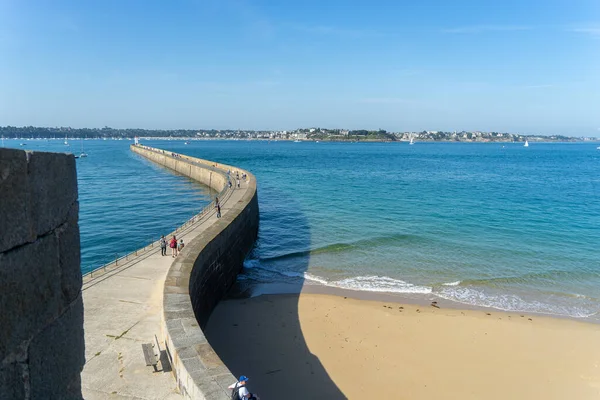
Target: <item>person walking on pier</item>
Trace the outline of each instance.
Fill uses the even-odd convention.
[[[217,211],[216,213],[216,217],[219,218],[221,217],[221,211],[219,199],[217,196],[215,199],[215,204],[214,209],[215,207]]]
[[[166,251],[167,244],[166,240],[163,234],[160,239],[161,256],[166,256],[167,254],[167,249]]]
[[[240,188],[240,180],[238,175],[237,182],[237,188]]]
[[[242,375],[239,379],[239,381],[227,387],[232,390],[231,399],[234,400],[259,400],[257,396],[249,392],[246,386],[248,379],[246,376]]]
[[[174,259],[177,255],[177,249],[178,245],[177,240],[175,235],[174,234],[172,238],[170,241],[170,247],[172,250],[172,256]]]

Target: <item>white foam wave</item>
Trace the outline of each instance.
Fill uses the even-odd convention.
[[[413,293],[428,294],[432,292],[432,287],[414,285],[404,281],[384,276],[360,276],[337,280],[328,280],[327,278],[311,274],[307,272],[283,271],[267,267],[261,264],[259,260],[246,260],[244,264],[245,268],[249,269],[251,274],[260,274],[259,270],[263,271],[268,274],[275,274],[291,278],[301,279],[308,283],[314,283],[326,286],[352,290],[376,292],[407,293]],[[249,277],[244,277],[245,281]]]
[[[532,299],[525,299],[513,294],[489,293],[477,288],[466,286],[460,286],[462,281],[448,282],[436,287],[435,290],[431,287],[411,284],[411,283],[385,276],[378,276],[374,275],[353,277],[337,280],[332,280],[306,272],[283,271],[265,266],[258,260],[247,260],[243,265],[250,271],[237,277],[241,280],[278,280],[288,278],[300,280],[305,284],[321,285],[325,286],[358,291],[416,294],[433,294],[441,298],[468,305],[485,307],[514,312],[528,312],[584,318],[595,315],[599,310],[591,304],[571,304],[567,305],[551,304]]]
[[[331,282],[327,285],[341,288],[361,291],[382,292],[405,293],[413,293],[428,294],[432,292],[432,288],[430,287],[414,285],[410,283],[400,280],[384,276],[360,276]]]
[[[468,287],[448,287],[435,292],[434,294],[445,299],[465,304],[492,308],[505,311],[518,312],[528,312],[584,318],[594,315],[597,312],[584,307],[573,305],[564,305],[550,304],[534,300],[526,300],[514,294],[493,294],[485,293],[481,290]]]
[[[309,273],[304,273],[303,276],[305,279],[310,281],[317,282],[324,285],[328,285],[329,283],[326,279]]]
[[[462,282],[460,281],[456,281],[454,282],[444,283],[441,285],[446,286],[457,286]]]

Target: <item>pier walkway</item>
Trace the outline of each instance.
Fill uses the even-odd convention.
[[[126,260],[119,260],[118,265],[113,263],[104,270],[84,277],[83,286],[85,345],[86,364],[81,375],[83,396],[86,400],[109,399],[163,399],[167,400],[184,398],[178,392],[161,337],[161,323],[163,299],[163,288],[166,274],[175,259],[171,257],[171,249],[167,247],[167,256],[161,256],[160,248],[156,243],[137,252]],[[209,210],[201,219],[177,230],[177,239],[183,238],[186,244],[208,227],[216,222],[216,211]],[[141,343],[156,343],[155,334],[160,341],[161,361],[158,365],[159,372],[155,372],[152,366],[146,366]],[[241,189],[230,189],[221,201],[221,212],[224,217],[233,205],[242,198],[246,184],[242,179]],[[156,232],[157,240],[164,232]]]

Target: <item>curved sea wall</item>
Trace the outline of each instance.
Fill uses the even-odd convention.
[[[131,145],[132,151],[159,164],[189,177],[222,193],[222,218],[216,219],[206,229],[187,244],[168,271],[164,285],[162,331],[167,349],[180,391],[185,397],[194,399],[225,400],[230,399],[230,392],[226,387],[237,380],[211,347],[202,330],[215,306],[223,297],[235,281],[246,255],[251,249],[257,237],[259,218],[259,212],[255,177],[250,173],[239,168],[139,145]],[[247,175],[240,188],[227,190],[228,170]]]

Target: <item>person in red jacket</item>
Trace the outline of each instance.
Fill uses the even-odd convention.
[[[172,250],[172,256],[173,258],[177,256],[177,249],[178,245],[177,240],[175,235],[174,234],[172,238],[170,241],[170,247]]]

